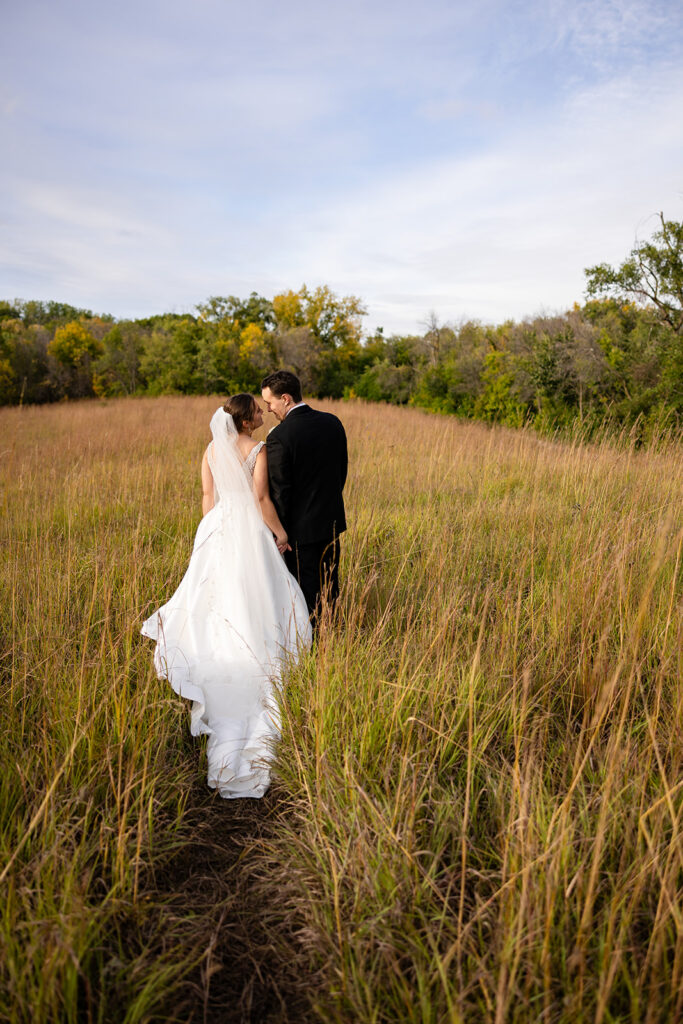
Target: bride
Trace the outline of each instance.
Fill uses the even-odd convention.
[[[311,644],[311,630],[304,595],[283,561],[282,553],[289,548],[287,537],[269,495],[265,443],[252,441],[252,431],[263,424],[263,415],[252,394],[236,394],[214,413],[210,425],[213,438],[202,459],[202,515],[187,572],[172,598],[143,623],[142,633],[156,641],[154,661],[158,676],[167,679],[177,694],[192,699],[191,735],[207,734],[208,784],[226,798],[262,797],[270,782],[269,761],[280,730],[276,693],[285,665]]]

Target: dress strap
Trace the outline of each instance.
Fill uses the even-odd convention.
[[[258,442],[251,450],[248,455],[245,463],[251,475],[253,476],[256,460],[260,451],[264,446],[264,442]]]

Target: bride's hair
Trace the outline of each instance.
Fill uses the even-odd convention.
[[[245,421],[251,419],[254,413],[256,404],[254,395],[246,393],[240,393],[228,397],[224,406],[224,411],[232,416],[237,432],[240,433]]]

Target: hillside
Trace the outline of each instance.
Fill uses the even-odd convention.
[[[201,747],[188,736],[186,707],[153,672],[150,644],[139,636],[139,623],[181,580],[199,518],[199,466],[216,397],[121,398],[0,411],[3,511],[0,619],[5,727],[0,745],[0,864],[5,908],[0,929],[0,1017],[20,1020],[442,1022],[675,1020],[683,1014],[683,835],[683,660],[683,461],[674,443],[636,447],[625,438],[590,445],[549,440],[531,432],[357,402],[327,403],[348,427],[351,460],[340,616],[324,626],[317,649],[292,674],[284,698],[277,780],[262,806],[236,806],[205,791]]]

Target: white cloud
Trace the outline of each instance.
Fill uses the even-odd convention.
[[[299,276],[315,277],[364,294],[373,312],[372,320],[391,329],[414,330],[418,311],[435,308],[445,320],[465,315],[494,320],[531,314],[540,307],[565,308],[583,296],[583,268],[601,260],[618,261],[625,256],[648,215],[663,207],[673,218],[681,215],[680,199],[683,193],[683,143],[672,127],[683,104],[683,72],[653,78],[610,82],[573,96],[554,121],[530,126],[523,137],[507,138],[484,154],[441,161],[378,183],[322,213],[316,212],[305,227],[306,247],[299,250],[294,264]]]
[[[256,0],[247,6],[222,0],[123,0],[113,7],[66,0],[58,6],[27,0],[11,9],[1,47],[8,51],[0,97],[4,144],[0,294],[58,298],[124,316],[190,307],[210,294],[262,292],[318,282],[365,298],[374,324],[412,332],[432,307],[445,319],[467,314],[495,321],[569,303],[582,295],[584,265],[623,258],[644,218],[660,207],[675,217],[683,165],[679,126],[683,95],[680,5],[662,0],[487,0],[475,6],[443,0],[353,0],[341,5]]]

